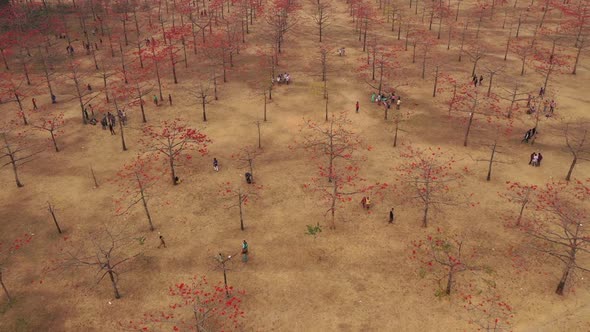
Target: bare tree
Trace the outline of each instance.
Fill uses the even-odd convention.
[[[41,152],[41,150],[31,151],[31,146],[25,142],[22,136],[18,135],[9,139],[8,132],[4,131],[0,133],[3,145],[0,151],[0,160],[5,158],[9,160],[0,165],[0,167],[4,167],[10,165],[12,166],[16,184],[19,188],[24,186],[19,178],[18,171],[19,167],[33,160],[36,155]]]
[[[78,248],[66,250],[66,258],[64,262],[64,267],[86,267],[96,269],[97,284],[101,282],[108,275],[116,299],[121,299],[121,294],[119,288],[119,276],[123,272],[122,265],[138,257],[141,253],[137,245],[137,241],[130,237],[123,231],[116,230],[103,226],[103,229],[95,232],[89,233],[87,238],[81,239],[80,243]]]
[[[322,38],[326,27],[329,26],[331,19],[331,6],[329,0],[311,0],[316,4],[314,11],[312,15],[314,22],[318,28],[319,42],[322,42]]]
[[[573,159],[565,179],[566,181],[570,181],[574,168],[579,161],[586,161],[590,160],[590,146],[588,134],[588,123],[566,123],[563,133],[567,150],[571,153]]]
[[[242,169],[246,168],[251,175],[254,176],[254,162],[262,153],[262,151],[254,146],[249,145],[241,148],[237,153],[232,155],[232,156],[236,161],[238,168]]]

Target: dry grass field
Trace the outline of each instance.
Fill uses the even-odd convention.
[[[182,182],[173,187],[165,163],[161,178],[150,189],[150,210],[156,231],[150,231],[140,204],[117,216],[115,200],[120,197],[116,173],[136,156],[146,152],[139,106],[128,106],[125,139],[129,150],[121,151],[121,138],[98,126],[81,124],[79,105],[67,70],[66,41],[50,35],[52,51],[61,57],[52,83],[59,103],[51,105],[38,59],[29,60],[34,84],[23,103],[32,124],[43,116],[32,110],[30,99],[33,95],[44,112],[64,112],[65,124],[58,140],[62,151],[56,153],[47,141],[48,133],[24,126],[16,116],[17,104],[4,97],[0,106],[4,128],[27,130],[26,141],[41,152],[18,170],[24,188],[15,186],[11,165],[0,169],[0,242],[7,243],[27,232],[32,240],[2,265],[3,279],[14,300],[9,304],[0,293],[0,331],[129,331],[128,321],[141,319],[145,313],[171,312],[169,288],[194,276],[205,276],[214,284],[224,279],[214,256],[240,253],[242,239],[249,242],[249,262],[243,263],[238,256],[228,262],[228,283],[245,293],[239,295],[244,316],[236,330],[251,331],[470,331],[479,329],[461,296],[468,293],[479,299],[494,293],[513,308],[508,331],[590,331],[590,290],[586,275],[581,271],[568,280],[565,296],[554,294],[564,267],[560,260],[532,249],[530,236],[515,227],[506,227],[508,215],[516,214],[519,207],[500,196],[509,181],[540,185],[565,177],[572,159],[560,130],[565,123],[589,121],[590,62],[584,49],[575,75],[553,73],[546,94],[558,102],[554,117],[542,119],[534,145],[521,143],[522,135],[535,124],[534,115],[526,115],[523,101],[513,117],[512,131],[499,137],[500,152],[490,181],[485,180],[488,164],[477,160],[489,158],[494,129],[482,118],[474,125],[467,148],[463,146],[466,113],[448,116],[449,93],[441,79],[439,96],[432,98],[435,67],[459,80],[469,82],[473,63],[466,54],[458,63],[461,29],[458,24],[449,51],[446,44],[448,24],[443,22],[441,44],[433,47],[426,63],[426,79],[421,79],[422,61],[420,50],[412,64],[412,42],[405,52],[405,20],[399,42],[377,2],[367,0],[366,5],[376,11],[367,36],[389,50],[401,47],[394,57],[403,69],[385,78],[386,86],[395,86],[402,99],[401,111],[411,111],[408,119],[401,124],[397,147],[393,148],[394,106],[384,121],[383,108],[369,101],[373,90],[358,71],[367,58],[345,1],[331,1],[322,44],[328,51],[329,113],[345,112],[351,121],[350,129],[372,148],[356,152],[361,175],[370,183],[378,182],[390,184],[368,213],[360,207],[361,192],[336,210],[336,229],[330,229],[326,203],[316,194],[303,187],[318,171],[308,152],[296,146],[308,131],[300,131],[305,118],[323,124],[325,108],[322,89],[317,27],[313,19],[316,1],[299,0],[301,7],[290,15],[293,24],[285,34],[277,71],[290,73],[292,84],[275,86],[267,108],[268,121],[263,122],[264,96],[255,83],[270,75],[259,68],[259,50],[268,49],[272,32],[261,11],[227,73],[228,83],[219,82],[219,98],[207,104],[207,122],[202,121],[201,104],[194,94],[198,72],[213,64],[190,53],[188,67],[177,63],[178,84],[174,84],[168,61],[163,61],[160,69],[165,99],[169,92],[173,97],[172,107],[166,101],[156,108],[150,100],[158,89],[144,97],[148,126],[176,118],[212,139],[205,157],[196,152],[176,170]],[[438,147],[457,160],[455,169],[470,169],[459,188],[450,194],[472,193],[476,206],[443,206],[431,214],[428,228],[421,227],[422,209],[406,199],[414,194],[400,188],[398,167],[406,161],[400,155],[407,145],[423,148]],[[528,63],[525,77],[520,76],[521,62],[511,50],[503,62],[510,21],[515,27],[520,13],[528,15],[520,29],[521,38],[530,38],[542,14],[540,0],[527,12],[528,3],[498,5],[492,19],[487,12],[480,29],[478,42],[487,49],[476,70],[484,76],[484,85],[477,88],[486,91],[489,75],[483,68],[504,65],[503,70],[494,76],[493,92],[503,97],[514,81],[522,79],[523,91],[536,95],[545,78]],[[413,244],[438,230],[463,236],[466,248],[479,250],[474,262],[488,270],[459,273],[451,296],[436,296],[438,284],[411,255]],[[115,300],[108,276],[97,284],[98,267],[72,267],[67,253],[93,248],[93,233],[103,228],[132,239],[120,254],[138,256],[120,266],[118,281],[121,298]],[[244,208],[245,231],[240,230],[239,210],[220,194],[222,184],[229,182],[245,189],[244,172],[232,157],[244,145],[258,145],[257,121],[261,121],[261,154],[255,161],[256,184],[264,187]],[[89,83],[94,87],[96,109],[116,109],[104,101],[102,77],[94,68],[93,60],[75,40],[76,56],[85,75],[82,87]],[[382,5],[393,7],[412,26],[428,31],[429,11],[415,14],[406,1],[393,0]],[[466,39],[473,44],[478,20],[473,1],[463,1],[458,21],[471,20]],[[555,9],[546,16],[544,26],[550,30],[565,19]],[[582,180],[590,177],[590,165],[580,160],[572,176]],[[17,82],[23,75],[15,52],[8,73]],[[532,151],[543,151],[542,167],[527,166]],[[58,235],[46,205],[51,202],[64,233]],[[565,37],[559,41],[568,55],[575,56],[574,41]],[[134,45],[124,46],[129,68],[135,65]],[[152,331],[172,331],[175,324],[146,324]],[[306,234],[306,225],[319,224],[323,230],[316,237]],[[106,37],[97,56],[111,62]],[[76,17],[68,19],[72,35],[81,37]],[[191,309],[175,309],[179,319],[192,320]],[[578,266],[590,267],[587,252],[579,252]],[[538,44],[551,48],[551,34],[539,37]],[[396,208],[396,223],[388,224],[389,208]],[[130,39],[136,40],[132,18],[128,23]],[[165,237],[167,248],[159,248],[158,233]],[[504,112],[511,102],[500,98],[499,107]],[[212,170],[212,158],[219,159],[220,172]],[[95,188],[90,172],[91,165],[100,186]],[[537,218],[531,207],[525,211],[527,218]],[[114,17],[107,17],[118,30],[121,24]],[[346,56],[335,54],[339,47],[346,47]],[[90,23],[93,16],[78,3]],[[436,18],[431,34],[435,37],[439,25]],[[141,20],[146,20],[146,10],[140,10]],[[165,24],[171,26],[172,9]],[[514,251],[523,259],[515,263]],[[154,37],[162,38],[156,25]],[[502,28],[505,12],[509,22]],[[157,1],[149,11],[157,12]],[[353,109],[359,100],[360,113]]]

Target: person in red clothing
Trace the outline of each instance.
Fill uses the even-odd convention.
[[[360,109],[359,101],[357,101],[356,104],[356,113],[359,113],[359,107]]]

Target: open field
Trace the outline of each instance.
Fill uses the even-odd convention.
[[[0,331],[120,331],[223,330],[215,318],[202,318],[196,328],[191,307],[169,308],[180,299],[169,294],[169,288],[203,275],[212,283],[224,282],[217,254],[237,255],[227,262],[227,278],[245,316],[225,330],[264,331],[475,331],[590,331],[589,230],[590,143],[582,143],[569,185],[564,182],[573,157],[563,136],[567,125],[569,142],[579,143],[589,127],[590,75],[587,47],[581,47],[575,75],[571,75],[578,51],[589,36],[590,13],[579,30],[571,27],[572,8],[590,10],[586,1],[571,0],[569,5],[544,1],[520,2],[482,1],[483,11],[475,1],[443,2],[418,1],[418,11],[406,1],[322,1],[328,14],[319,44],[316,1],[235,1],[229,8],[215,1],[146,2],[91,1],[36,11],[15,5],[2,13],[2,48],[9,70],[2,69],[0,87],[3,141],[0,175],[0,277],[10,294],[12,302],[0,291]],[[173,120],[210,138],[205,155],[193,149],[181,152],[174,172],[182,182],[173,186],[167,157],[154,151],[157,140],[145,128],[160,132],[164,121]],[[326,107],[330,117],[345,113],[351,154],[334,159],[333,174],[328,170],[329,153],[303,148],[305,138],[327,141],[305,125],[307,119],[326,127]],[[429,167],[454,156],[452,167],[430,177],[432,184],[451,187],[439,189],[423,228],[424,205],[419,198],[421,185],[399,168],[416,170],[417,153],[407,158],[408,147],[443,151]],[[463,238],[463,250],[449,295],[444,294],[449,267],[434,263],[427,244],[412,257],[415,243],[431,235]],[[129,203],[138,201],[136,175],[119,173],[139,155],[144,158],[149,210],[155,230],[151,232],[141,201],[127,210]],[[94,265],[100,246],[110,248],[104,229],[123,241],[114,245],[112,263],[131,258],[113,269],[121,298],[116,300],[107,269]],[[128,125],[114,127],[115,135],[97,125],[82,124],[82,108],[93,110],[99,123],[105,113],[125,109]],[[521,205],[506,200],[507,182],[535,185],[520,228],[514,225]],[[578,252],[562,296],[554,293],[571,253],[549,235],[555,233],[565,242],[575,238]],[[254,161],[254,184],[247,184],[236,156],[248,144],[259,154]],[[371,102],[371,93],[378,93],[381,72],[383,93],[394,89],[402,101],[399,111],[393,104],[385,119],[384,107]],[[542,99],[536,97],[537,113],[527,114],[526,99],[546,84],[545,99],[557,101],[553,116],[544,116]],[[579,188],[579,197],[557,204],[544,185],[556,181],[563,183],[563,196]],[[17,188],[7,146],[24,148],[16,157],[31,156],[32,161],[17,166],[22,187]],[[465,296],[473,296],[473,303],[496,296],[491,315],[466,308]],[[56,152],[44,121],[62,115],[64,123],[56,133],[60,152]],[[244,231],[240,229],[240,214],[235,195],[238,188],[250,196],[243,208]],[[176,314],[165,322],[138,322],[148,313],[158,316],[163,312]],[[475,72],[484,77],[482,86],[470,86],[475,54],[480,54]],[[289,72],[291,83],[270,85],[271,74]],[[498,144],[491,180],[485,181],[493,142]],[[31,241],[15,252],[8,246],[25,233]],[[543,152],[542,167],[527,166],[532,152]],[[538,125],[534,144],[520,142],[525,132]],[[239,255],[243,239],[249,243],[249,262],[243,263]],[[58,234],[46,204],[51,202],[63,233]],[[321,46],[326,50],[326,84],[322,81]],[[467,146],[463,144],[470,114],[475,112]],[[374,199],[369,211],[358,202],[368,194]],[[517,103],[511,107],[510,91],[519,82]],[[243,17],[253,22],[242,43]],[[306,234],[309,225],[322,227],[316,236]],[[145,109],[146,123],[142,122],[137,89]],[[400,122],[396,148],[393,144],[396,120]],[[387,223],[392,206],[396,210],[395,223]],[[75,50],[71,57],[64,51],[70,41]],[[335,203],[333,229],[330,214],[331,198]],[[220,172],[213,171],[212,158],[219,160]],[[140,42],[143,70],[140,66],[136,42]],[[58,103],[51,104],[48,81]],[[524,77],[519,53],[526,54]],[[342,187],[336,196],[332,186],[338,180]],[[91,45],[88,55],[82,45],[88,39]],[[343,57],[335,52],[343,46],[347,50]],[[163,235],[167,248],[157,248]],[[432,97],[436,76],[438,96]],[[441,15],[441,39],[436,39]],[[203,97],[208,121],[203,121]],[[67,30],[67,39],[54,37]],[[509,303],[509,312],[496,303]],[[391,9],[396,21],[391,32]],[[498,329],[488,326],[499,318]],[[507,36],[513,39],[506,54]],[[123,127],[126,151],[121,148]],[[444,254],[443,264],[454,261]],[[100,186],[95,187],[91,167]],[[28,125],[23,124],[21,103]],[[200,15],[205,5],[209,16]],[[40,109],[33,110],[32,97]]]

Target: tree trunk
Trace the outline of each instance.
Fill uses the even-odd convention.
[[[12,299],[4,283],[3,278],[3,272],[1,268],[0,269],[0,284],[2,287],[7,298],[7,302],[10,303],[12,302]]]
[[[492,167],[495,154],[497,145],[497,142],[494,142],[492,149],[490,160],[489,159],[488,171],[486,179],[488,181],[492,180],[491,179]]]
[[[561,278],[556,289],[556,294],[560,295],[564,295],[565,286],[569,276],[571,268],[570,266],[567,266],[563,273]]]
[[[117,283],[115,278],[114,273],[112,270],[109,270],[108,273],[111,281],[115,296],[116,299],[120,299],[121,297],[121,296],[118,289]]]
[[[48,204],[48,209],[51,215],[57,229],[59,234],[62,234],[62,231],[55,215],[55,212],[53,207],[49,201]]]
[[[448,274],[447,285],[445,291],[446,294],[449,295],[451,294],[453,280],[453,276],[454,272],[451,266],[449,273]]]
[[[207,122],[206,109],[206,100],[205,102],[206,96],[201,95],[202,103],[202,109],[203,121],[206,122]]]
[[[473,112],[471,112],[470,115],[468,122],[467,129],[466,127],[466,132],[464,138],[464,143],[463,143],[465,147],[467,146],[468,142],[468,138],[475,113]]]
[[[565,179],[567,180],[565,181],[570,181],[571,177],[572,174],[575,166],[577,162],[577,156],[574,156],[574,159],[573,159],[568,172]]]
[[[528,203],[528,196],[530,192],[530,188],[529,191],[527,191],[527,195],[524,200],[522,205],[521,206],[519,213],[519,215],[517,219],[516,226],[520,226],[521,224],[522,217],[526,206]]]
[[[99,186],[98,182],[93,169],[92,166],[90,168],[92,177],[95,185],[95,188],[98,188]]]
[[[149,211],[147,201],[146,199],[144,190],[143,185],[138,175],[139,174],[135,174],[139,189],[140,189],[140,193],[142,202],[150,228],[150,231],[154,231],[154,228],[150,212]]]
[[[238,193],[239,203],[239,208],[240,224],[240,228],[243,232],[245,228],[244,229],[243,215],[243,211],[242,204],[243,206],[243,201],[242,197],[243,197],[241,192]]]
[[[55,136],[53,131],[52,130],[50,131],[52,142],[53,144],[56,152],[59,152],[60,151],[57,144]]]

